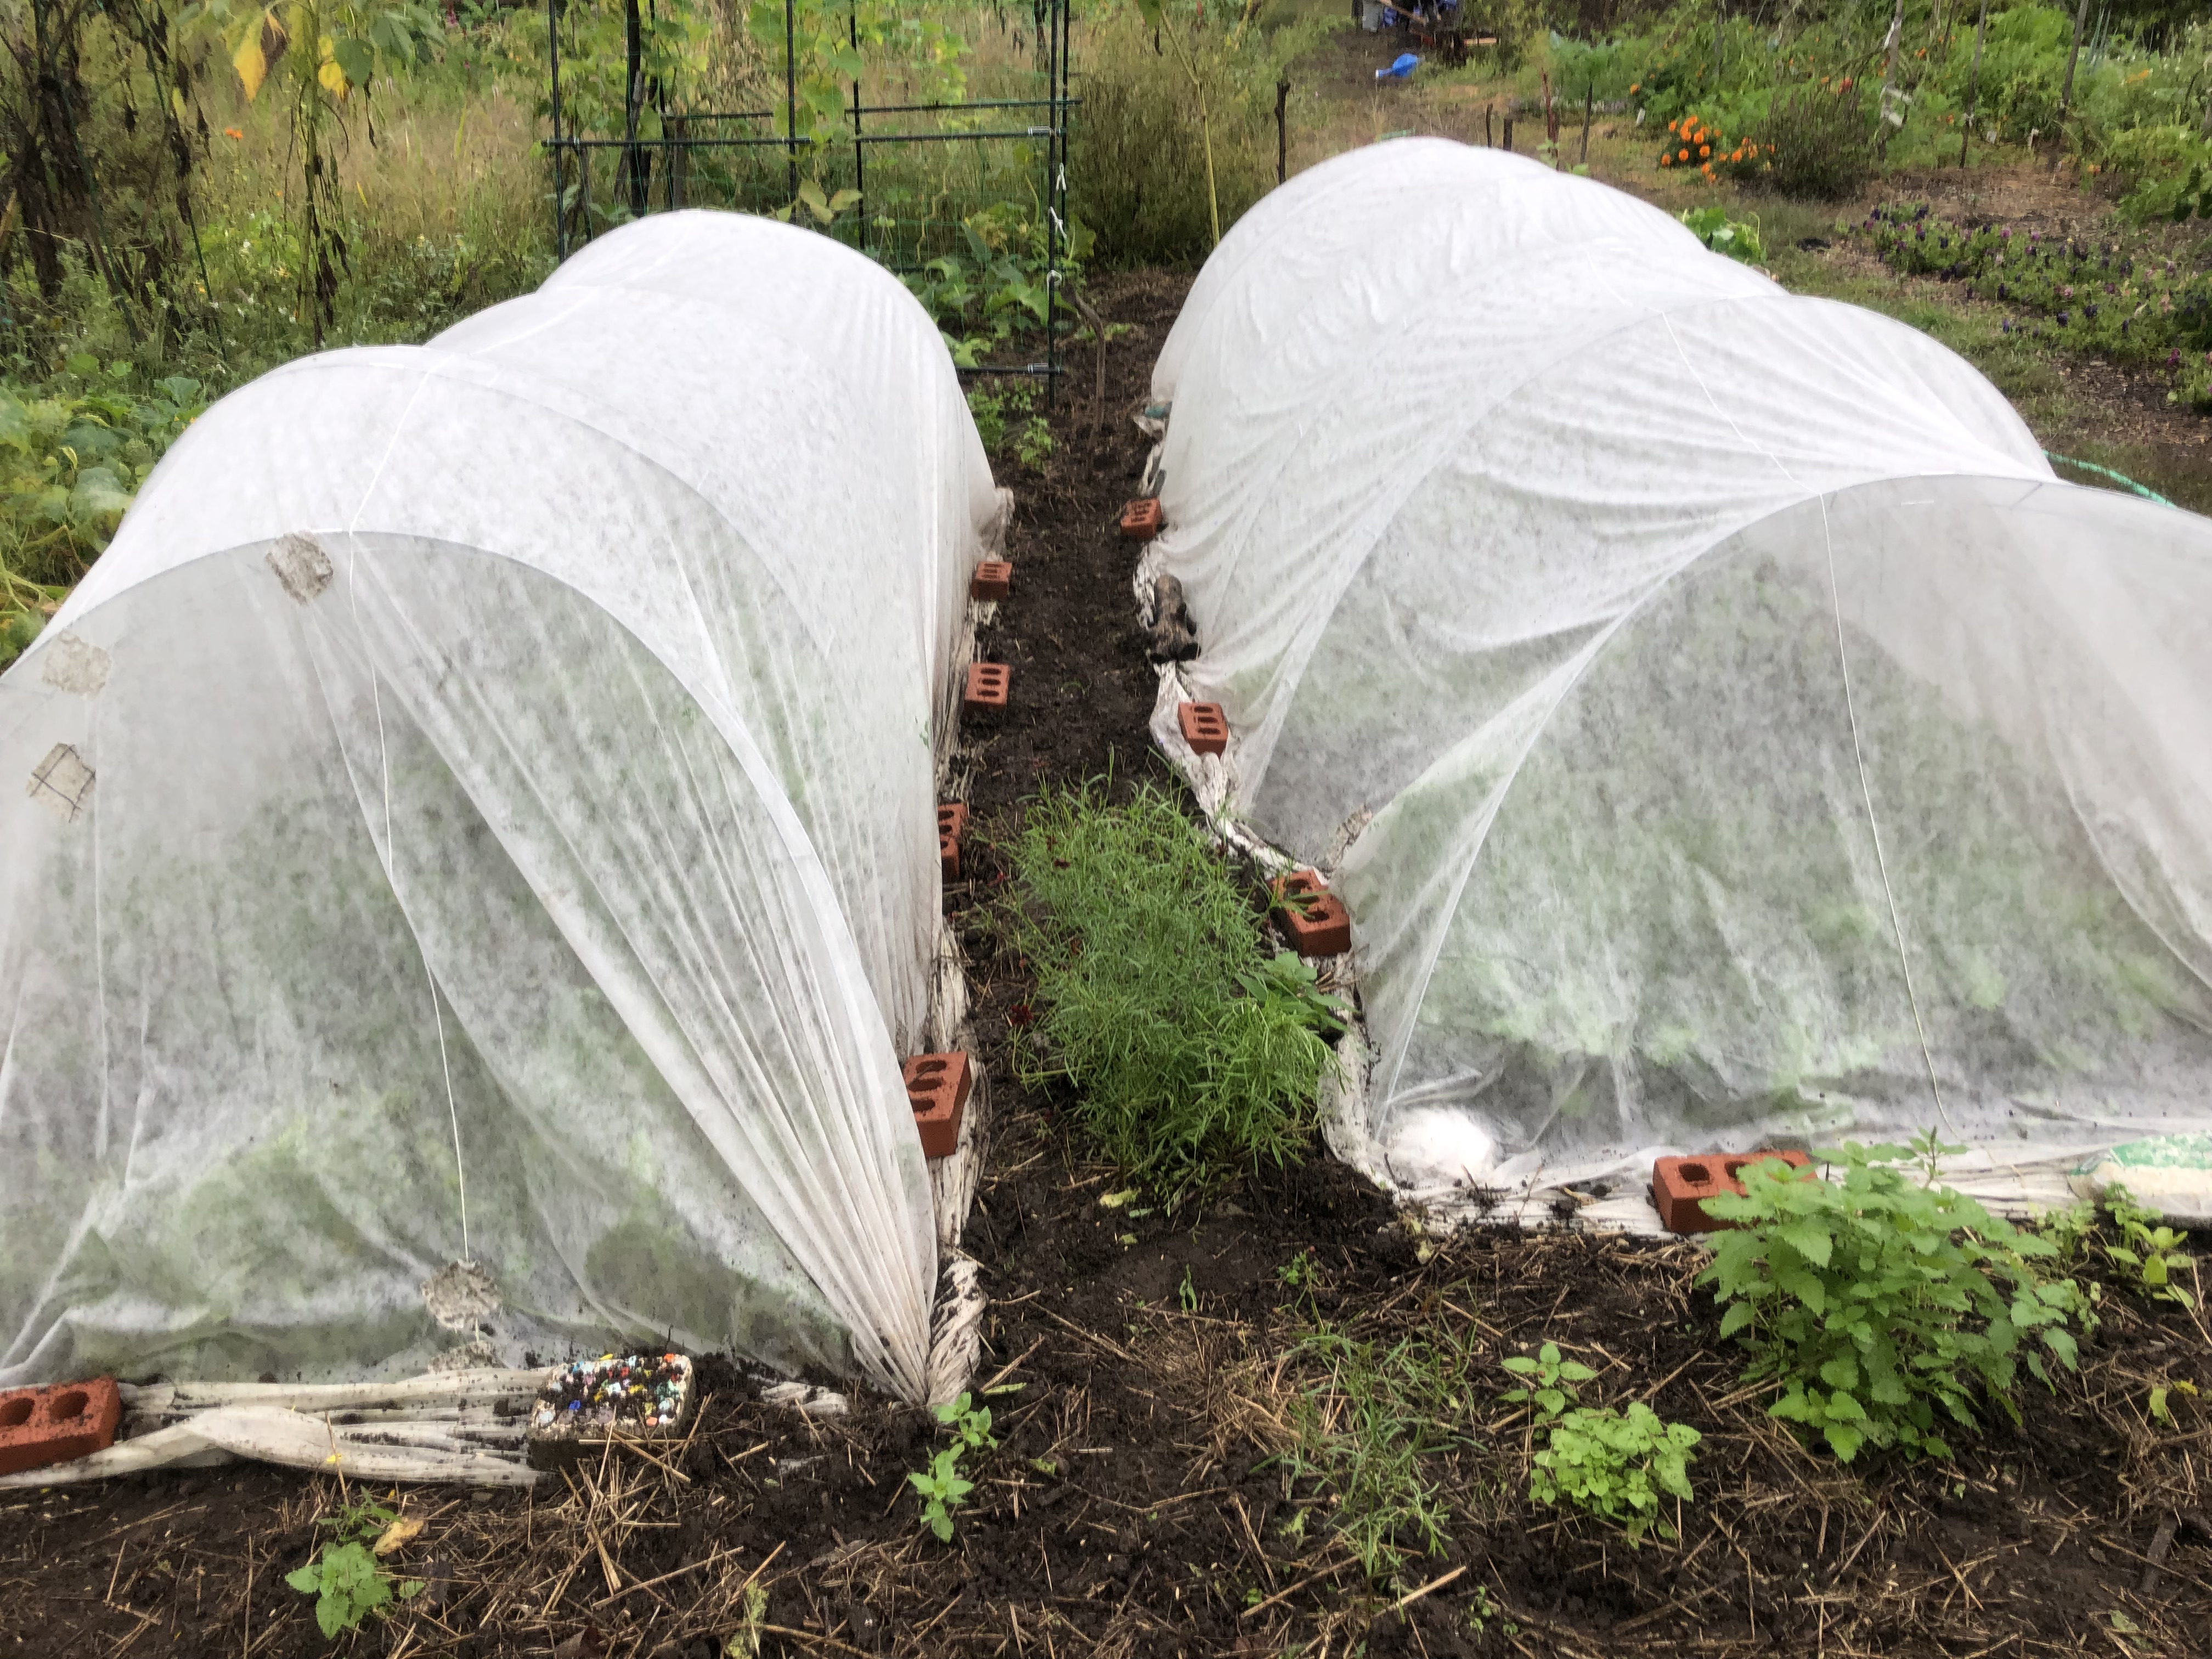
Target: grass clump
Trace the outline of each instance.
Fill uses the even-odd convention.
[[[1006,909],[1014,943],[1036,974],[1038,1021],[1017,1049],[1025,1087],[1063,1079],[1078,1091],[1078,1119],[1102,1152],[1171,1200],[1255,1165],[1297,1159],[1311,1137],[1319,1081],[1331,1057],[1321,1033],[1334,1023],[1322,998],[1300,995],[1265,945],[1259,914],[1226,864],[1169,795],[1149,785],[1117,806],[1097,784],[1045,793],[1030,808],[1012,856],[1019,898]]]
[[[2016,1229],[1967,1196],[1932,1182],[1937,1158],[1954,1151],[1926,1135],[1907,1147],[1853,1145],[1815,1155],[1840,1170],[1834,1181],[1772,1159],[1745,1166],[1745,1196],[1709,1200],[1710,1212],[1738,1226],[1717,1236],[1714,1262],[1700,1277],[1724,1306],[1722,1336],[1741,1334],[1755,1355],[1745,1380],[1777,1382],[1782,1393],[1769,1410],[1849,1462],[1865,1446],[1900,1448],[1907,1456],[1953,1455],[1941,1431],[1948,1423],[1972,1431],[1984,1401],[2021,1421],[2011,1395],[2020,1365],[2049,1385],[2046,1355],[2069,1370],[2078,1364],[2070,1322],[2095,1325],[2088,1300],[2071,1279],[2045,1283],[2033,1263],[2057,1254],[2051,1241]],[[1916,1160],[1924,1171],[1917,1182],[1900,1166]]]
[[[1433,1462],[1474,1443],[1467,1424],[1474,1397],[1474,1337],[1471,1324],[1462,1334],[1443,1326],[1426,1337],[1408,1335],[1391,1343],[1361,1338],[1325,1322],[1302,1339],[1295,1352],[1327,1366],[1326,1376],[1297,1399],[1291,1419],[1299,1438],[1286,1459],[1294,1474],[1316,1479],[1336,1498],[1330,1521],[1372,1580],[1395,1572],[1410,1555],[1441,1555],[1449,1542],[1450,1517],[1443,1485],[1431,1470]]]
[[[1858,100],[1840,90],[1802,87],[1776,99],[1763,130],[1772,187],[1784,197],[1824,201],[1845,199],[1862,187],[1875,169],[1867,123]]]

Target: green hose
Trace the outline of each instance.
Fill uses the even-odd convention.
[[[2151,501],[2170,507],[2176,507],[2172,501],[2114,470],[2045,450],[2045,455],[2053,462],[2106,478]]]

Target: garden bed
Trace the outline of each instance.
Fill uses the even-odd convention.
[[[1868,1654],[2197,1653],[2212,1615],[2212,1534],[2194,1460],[2207,1431],[2178,1392],[2171,1425],[2153,1420],[2152,1389],[2187,1382],[2212,1393],[2212,1342],[2198,1314],[2108,1294],[2078,1376],[2019,1389],[2024,1423],[1960,1439],[1955,1463],[1834,1460],[1802,1449],[1765,1411],[1696,1276],[1703,1249],[1559,1231],[1425,1240],[1355,1175],[1321,1157],[1169,1215],[1084,1155],[1062,1099],[1024,1093],[1007,1061],[1008,1016],[1030,989],[981,910],[1021,803],[1042,784],[1167,777],[1144,734],[1156,684],[1127,599],[1133,549],[1114,528],[1145,454],[1129,420],[1187,283],[1152,274],[1097,283],[1099,308],[1131,331],[1112,343],[1102,406],[1090,346],[1077,347],[1046,473],[1014,472],[1013,590],[981,647],[1013,667],[1012,702],[976,751],[965,884],[949,894],[971,956],[980,1059],[991,1073],[994,1139],[967,1236],[991,1299],[977,1391],[998,1445],[969,1454],[950,1544],[930,1534],[909,1482],[948,1443],[931,1415],[856,1395],[848,1414],[814,1417],[768,1403],[726,1363],[702,1364],[697,1424],[672,1446],[602,1452],[526,1495],[420,1489],[402,1495],[424,1528],[386,1560],[423,1589],[346,1642],[366,1654],[716,1654],[1030,1655],[1604,1655],[1643,1650]],[[345,1500],[336,1480],[243,1466],[0,1498],[0,1641],[68,1653],[313,1654],[325,1650],[310,1597],[287,1585]],[[1649,1406],[1701,1434],[1677,1539],[1629,1547],[1618,1531],[1528,1501],[1530,1433],[1504,1364],[1552,1344],[1592,1370],[1586,1401]]]

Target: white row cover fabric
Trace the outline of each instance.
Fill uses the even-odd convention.
[[[1364,1127],[1404,1182],[1561,1181],[1647,1168],[1650,1155],[1940,1130],[1998,1159],[2050,1159],[2137,1134],[2212,1127],[2212,525],[2192,515],[2054,480],[2033,435],[1982,376],[1917,331],[1853,307],[1791,295],[1628,195],[1501,153],[1419,139],[1352,152],[1302,174],[1243,218],[1205,267],[1157,367],[1166,533],[1153,558],[1182,580],[1204,648],[1183,678],[1231,724],[1227,812],[1297,859],[1337,866],[1373,1048]]]
[[[966,586],[998,501],[954,371],[932,321],[892,276],[827,239],[756,218],[681,212],[598,240],[531,296],[493,308],[422,347],[344,350],[292,363],[222,401],[166,457],[107,550],[0,694],[0,1384],[103,1370],[200,1377],[409,1376],[459,1343],[504,1362],[621,1337],[861,1372],[911,1398],[923,1393],[936,1261],[929,1184],[897,1067],[927,1015],[939,916],[933,750],[951,728]]]

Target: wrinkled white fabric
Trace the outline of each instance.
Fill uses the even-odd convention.
[[[933,757],[957,695],[951,672],[969,577],[995,501],[986,460],[937,331],[894,277],[826,239],[755,218],[682,212],[597,240],[544,285],[420,347],[343,350],[277,370],[217,404],[165,458],[107,552],[0,690],[0,1383],[103,1369],[201,1376],[409,1375],[456,1340],[429,1318],[420,1287],[447,1261],[473,1256],[498,1286],[488,1334],[502,1358],[617,1335],[864,1372],[903,1395],[923,1392],[936,1262],[929,1186],[897,1067],[927,1016],[939,905]],[[75,821],[23,781],[61,744],[94,773]],[[111,659],[97,692],[69,691],[43,671],[75,639]]]
[[[2212,526],[2192,515],[2057,483],[2014,411],[1971,367],[1914,330],[1856,307],[1791,295],[1625,194],[1501,153],[1425,140],[1380,144],[1312,168],[1243,219],[1204,269],[1155,370],[1154,401],[1169,405],[1158,562],[1182,580],[1204,650],[1183,672],[1194,696],[1223,702],[1235,734],[1229,808],[1274,845],[1319,863],[1354,830],[1339,868],[1376,1060],[1364,1106],[1371,1138],[1484,1177],[1625,1167],[1644,1152],[1939,1129],[2039,1153],[2212,1120]],[[1443,1111],[1471,1115],[1479,1134],[1440,1134]]]

